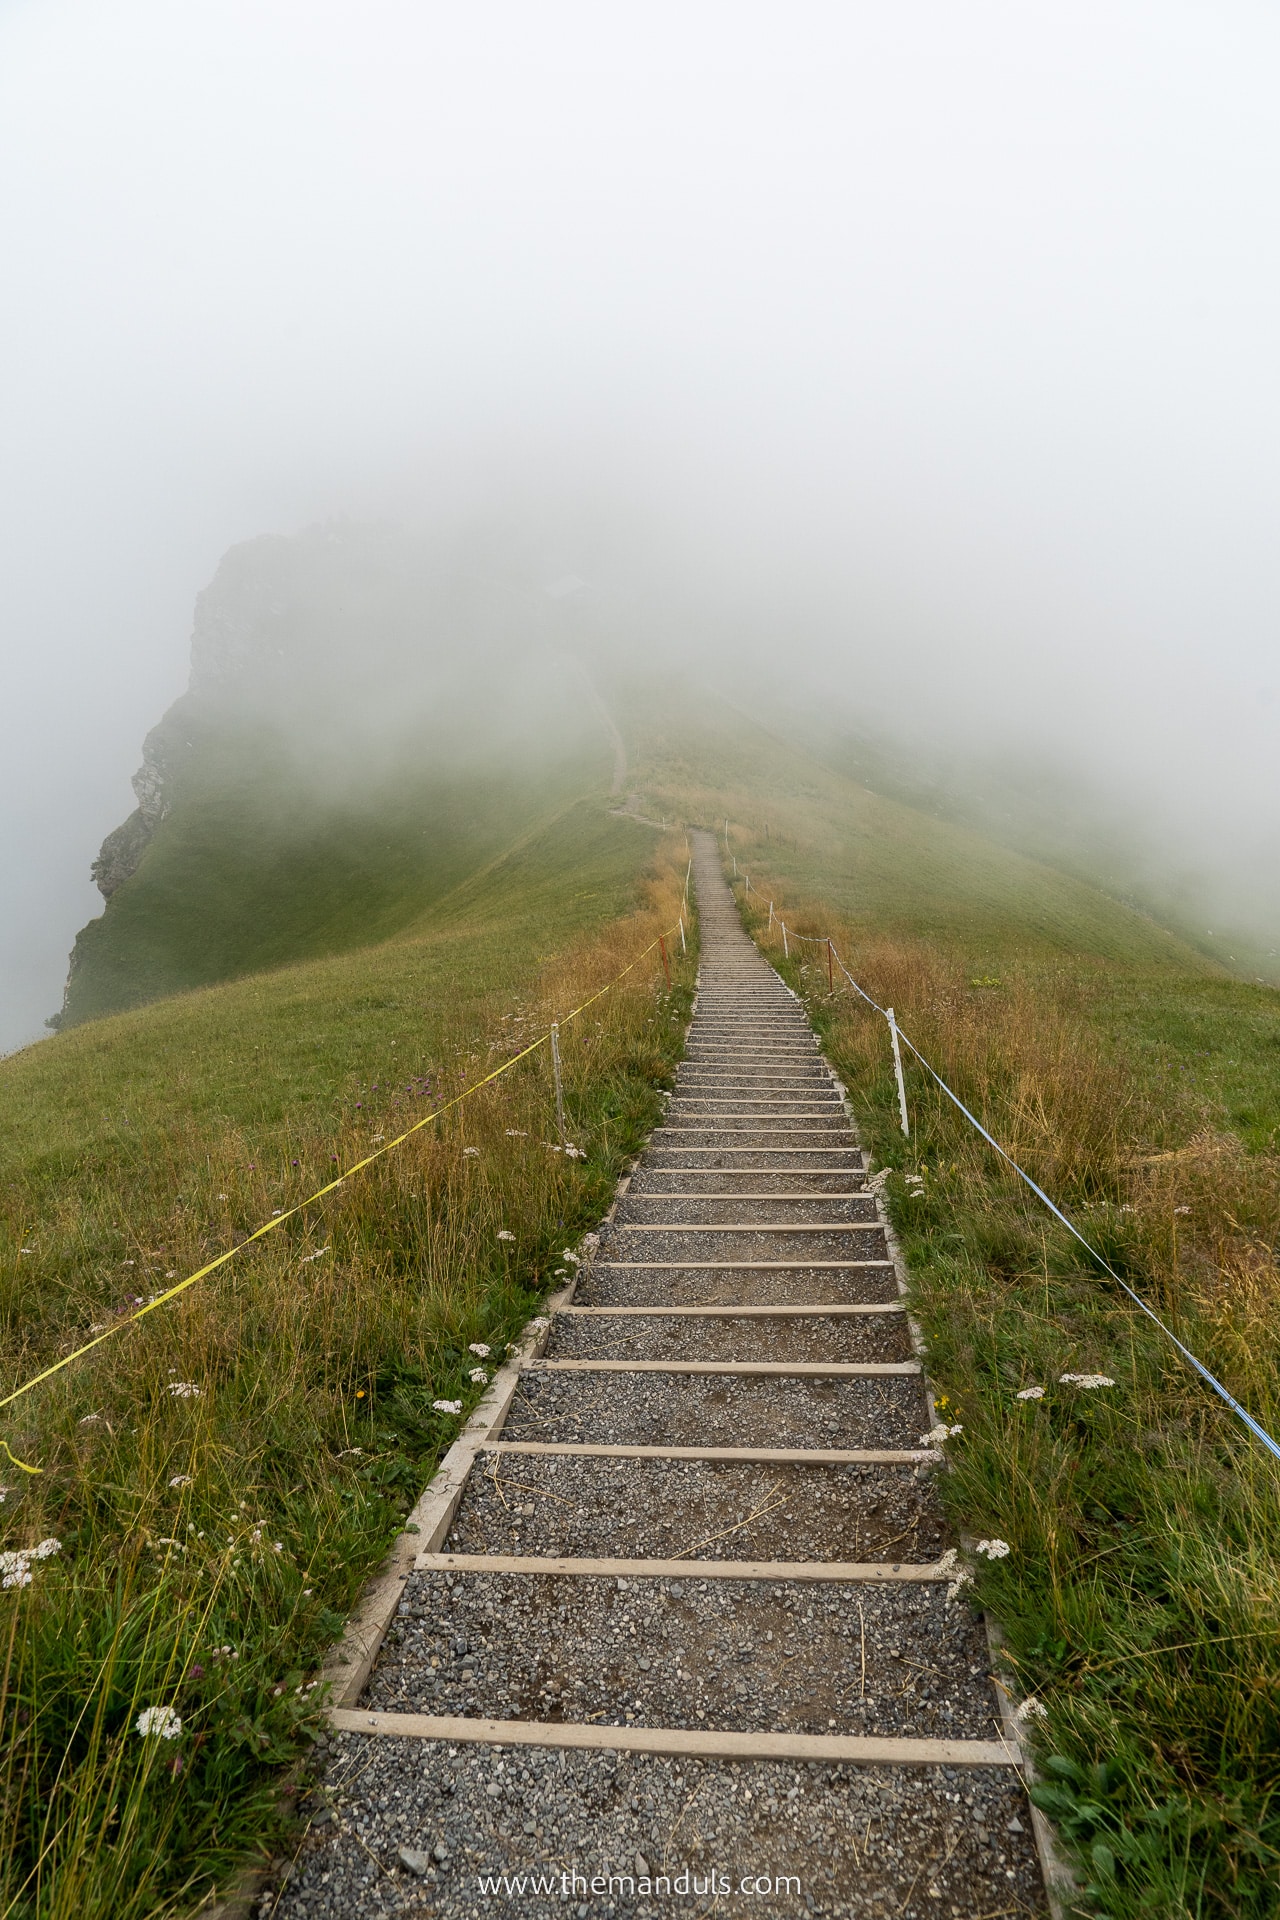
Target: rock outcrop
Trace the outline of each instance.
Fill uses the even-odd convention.
[[[157,826],[169,810],[171,798],[166,788],[166,762],[163,727],[158,727],[148,735],[143,748],[143,763],[130,782],[140,803],[135,811],[107,836],[91,868],[91,876],[104,897],[109,899],[116,889],[135,873]]]

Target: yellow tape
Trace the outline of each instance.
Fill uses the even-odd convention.
[[[108,1329],[28,1380],[0,1401],[0,1411],[161,1306],[166,1305],[248,1247],[330,1193],[365,1168],[499,1078],[549,1041],[549,1030],[510,1059],[445,1104],[413,1124],[409,1129],[350,1167],[307,1198],[268,1221],[242,1241]],[[565,1016],[559,1024],[564,1027],[611,990],[650,953],[658,947],[663,934],[609,982]],[[44,1471],[17,1459],[2,1439],[0,1444],[14,1465],[31,1475]]]

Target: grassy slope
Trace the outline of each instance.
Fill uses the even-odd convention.
[[[647,983],[584,1039],[575,1093],[591,1159],[567,1168],[538,1145],[548,1095],[541,1067],[523,1071],[438,1147],[423,1143],[202,1291],[202,1299],[125,1336],[123,1365],[91,1361],[5,1429],[50,1468],[7,1512],[17,1541],[56,1531],[67,1546],[14,1616],[30,1636],[10,1688],[34,1718],[6,1799],[10,1851],[27,1859],[52,1756],[69,1747],[76,1792],[53,1795],[54,1863],[38,1911],[160,1912],[193,1863],[214,1871],[273,1821],[270,1763],[297,1749],[297,1696],[271,1687],[311,1663],[451,1428],[430,1399],[467,1393],[467,1341],[507,1338],[561,1243],[604,1202],[619,1155],[648,1121],[676,1028]],[[883,1034],[793,967],[854,1087],[867,1137],[883,1163],[925,1171],[926,1199],[890,1187],[940,1376],[964,1410],[967,1448],[947,1486],[963,1525],[1013,1540],[1015,1553],[982,1575],[1028,1687],[1049,1700],[1053,1741],[1073,1766],[1115,1763],[1091,1782],[1069,1772],[1059,1813],[1101,1878],[1097,1907],[1110,1913],[1261,1915],[1275,1890],[1266,1752],[1274,1750],[1273,1669],[1235,1657],[1239,1634],[1275,1637],[1275,1497],[1253,1454],[1187,1379],[913,1078],[914,1140],[897,1134]],[[814,930],[838,920],[851,957],[1036,1170],[1268,1418],[1274,1386],[1274,1144],[1280,1105],[1275,997],[1242,985],[1150,921],[1073,880],[861,788],[720,705],[632,693],[618,707],[651,810],[710,822],[732,815],[739,858]],[[614,959],[563,957],[630,904],[650,842],[643,829],[573,806],[500,857],[480,834],[424,883],[414,800],[394,860],[378,854],[391,916],[351,887],[369,852],[356,847],[314,927],[324,859],[252,858],[207,893],[207,939],[241,916],[246,876],[306,875],[274,949],[268,916],[217,954],[221,970],[409,925],[399,938],[84,1026],[0,1067],[0,1135],[9,1164],[0,1239],[10,1376],[290,1199],[479,1063]],[[171,1781],[155,1754],[72,1731],[75,1703],[105,1700],[107,1736],[154,1696],[177,1699],[191,1732],[191,1774]],[[1127,1398],[1018,1406],[1012,1388],[1075,1366],[1112,1372]],[[147,1543],[214,1527],[237,1542],[195,1568]],[[156,923],[198,965],[201,943],[155,892]],[[192,1680],[199,1648],[235,1642],[244,1663]],[[96,1832],[105,1795],[132,1810],[128,1846]],[[174,1363],[208,1390],[197,1405],[164,1397]],[[267,1561],[250,1520],[285,1542],[283,1559]],[[490,806],[497,845],[512,822],[501,798]],[[500,1221],[520,1235],[510,1253],[496,1245]],[[463,1137],[482,1141],[480,1162],[460,1159]],[[1159,1655],[1182,1641],[1221,1653]]]
[[[977,971],[1012,951],[1041,960],[1091,958],[1217,972],[1174,935],[1080,881],[995,844],[968,828],[942,821],[876,794],[770,733],[732,707],[690,691],[675,719],[633,697],[629,717],[637,749],[634,776],[655,801],[684,817],[719,824],[727,814],[780,881],[817,874],[856,924],[878,934],[926,935]]]
[[[479,867],[497,856],[533,821],[548,818],[573,797],[598,789],[606,770],[603,750],[559,752],[542,763],[514,751],[493,762],[451,763],[432,751],[421,765],[371,765],[358,786],[347,776],[330,784],[297,767],[282,740],[265,729],[201,729],[189,721],[196,747],[182,759],[174,808],[160,824],[135,874],[81,933],[75,953],[65,1019],[71,1024],[186,989],[325,954],[362,948],[399,933]]]
[[[964,1426],[945,1485],[956,1520],[971,1536],[1009,1541],[1008,1557],[977,1564],[978,1591],[1007,1630],[1018,1692],[1040,1697],[1049,1717],[1036,1724],[1055,1815],[1078,1861],[1082,1914],[1263,1917],[1279,1904],[1280,1588],[1274,1569],[1280,1498],[1275,1465],[908,1061],[913,1137],[903,1140],[884,1026],[846,990],[829,997],[821,956],[783,958],[760,913],[755,931],[808,1002],[846,1079],[876,1160],[897,1170],[887,1194],[909,1264],[948,1418]],[[1092,1241],[1274,1432],[1280,1429],[1280,1178],[1280,1007],[1275,990],[1244,984],[1151,922],[1080,883],[859,788],[724,713],[712,755],[676,737],[650,750],[653,802],[713,823],[731,815],[735,857],[803,932],[833,932],[858,974],[1033,1175],[1079,1218]],[[1116,1386],[1089,1391],[1058,1385],[1061,1372],[1104,1373]],[[1044,1398],[1017,1401],[1032,1383]]]
[[[43,1474],[6,1473],[5,1546],[58,1537],[63,1553],[37,1565],[31,1590],[4,1594],[6,1726],[20,1729],[0,1761],[4,1912],[122,1916],[180,1911],[280,1822],[277,1764],[306,1749],[316,1706],[296,1691],[338,1629],[345,1608],[460,1422],[431,1403],[476,1398],[474,1341],[499,1352],[541,1294],[563,1244],[600,1214],[622,1161],[653,1121],[687,993],[668,1000],[648,963],[564,1035],[569,1106],[584,1162],[553,1155],[546,1062],[537,1057],[198,1287],[36,1392],[3,1418],[6,1439]],[[655,836],[607,816],[599,799],[569,806],[388,943],[180,996],[74,1029],[0,1064],[0,1260],[6,1380],[16,1381],[292,1202],[516,1049],[554,1011],[562,1015],[676,917],[676,866],[645,881]],[[173,1748],[130,1731],[143,1706],[175,1706],[185,1730]]]

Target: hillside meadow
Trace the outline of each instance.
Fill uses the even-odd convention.
[[[0,1601],[0,1890],[4,1915],[123,1917],[185,1912],[290,1828],[287,1767],[303,1764],[323,1719],[312,1681],[350,1606],[516,1332],[555,1281],[562,1254],[607,1207],[619,1171],[655,1121],[690,1006],[694,942],[669,991],[655,952],[562,1030],[572,1159],[559,1150],[546,1046],[166,1306],[129,1325],[135,1308],[486,1076],[622,972],[682,911],[684,840],[610,817],[595,797],[569,804],[467,878],[394,940],[213,987],[76,1027],[0,1064],[0,1317],[5,1393],[104,1328],[125,1329],[3,1411],[0,1433],[15,1459],[0,1476],[5,1551],[59,1542],[42,1557],[5,1564],[17,1577]]]
[[[1280,1436],[1280,994],[1238,980],[1149,921],[1077,881],[809,768],[766,739],[731,789],[688,798],[716,811],[748,927],[810,1009],[877,1165],[890,1170],[885,1196],[908,1267],[942,1420],[953,1427],[944,1497],[965,1538],[1005,1543],[1008,1553],[977,1557],[974,1593],[1006,1636],[1006,1685],[1022,1701],[1043,1778],[1036,1795],[1055,1821],[1080,1883],[1078,1911],[1119,1920],[1259,1920],[1280,1905],[1280,1580],[1280,1466],[984,1141],[908,1052],[905,1073],[911,1132],[902,1134],[887,1026],[836,972],[833,992],[823,949],[793,942],[787,959],[768,902],[801,934],[832,937],[847,966],[1022,1167],[1071,1215],[1088,1241],[1272,1434]]]

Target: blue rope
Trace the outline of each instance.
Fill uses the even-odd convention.
[[[1062,1210],[1022,1168],[981,1123],[936,1071],[898,1025],[899,1037],[942,1090],[981,1135],[1157,1328],[1161,1331],[1188,1363],[1217,1394],[1276,1459],[1280,1461],[1280,1444],[1234,1397],[1191,1350],[1187,1348],[1146,1301],[1119,1275]],[[854,979],[832,945],[836,961],[848,982],[875,1011],[887,1018],[887,1013]]]

